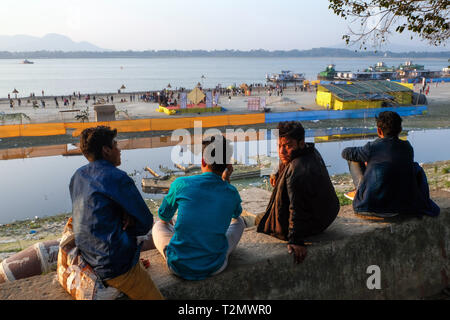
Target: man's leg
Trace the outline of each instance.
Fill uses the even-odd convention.
[[[438,205],[430,198],[428,181],[427,178],[426,174],[422,167],[416,162],[414,162],[414,170],[419,189],[422,197],[427,203],[427,208],[425,212],[424,213],[431,216],[438,216],[440,213],[440,209]]]
[[[164,300],[164,298],[159,290],[154,283],[150,275],[144,268],[141,262],[139,260],[138,263],[129,271],[124,274],[112,279],[105,281],[107,285],[113,287],[126,294],[130,299],[137,300]]]
[[[226,258],[224,263],[220,269],[211,275],[216,275],[220,273],[225,270],[228,264],[228,258],[232,251],[235,249],[241,238],[244,230],[245,228],[245,223],[241,216],[236,219],[233,219],[226,233],[226,235],[228,242],[228,248]]]
[[[226,233],[226,236],[228,241],[229,247],[227,252],[227,256],[229,256],[234,249],[235,249],[241,238],[244,230],[245,228],[245,223],[242,217],[238,217],[237,219],[232,219],[232,221]]]
[[[349,170],[356,190],[357,189],[358,189],[364,175],[366,168],[365,164],[360,162],[348,161]]]
[[[169,243],[174,234],[175,230],[174,231],[174,226],[168,223],[167,223],[160,220],[155,223],[155,224],[152,229],[152,235],[154,244],[156,248],[161,254],[164,258],[166,260],[165,249]]]

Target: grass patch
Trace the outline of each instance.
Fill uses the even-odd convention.
[[[63,221],[67,221],[68,219],[72,214],[73,213],[64,213],[53,216],[49,216],[43,217],[36,219],[40,223],[35,222],[31,222],[31,220],[30,219],[26,220],[17,221],[6,224],[0,225],[0,229],[5,228],[12,228],[29,227],[34,226],[38,226],[33,228],[39,228],[42,224],[47,223],[59,222]]]
[[[445,174],[446,174],[450,173],[450,167],[446,167],[442,169],[442,173]]]
[[[158,216],[158,210],[162,203],[163,199],[144,199],[144,201],[147,205],[149,209],[153,216]]]
[[[5,253],[16,253],[21,251],[21,249],[19,248],[12,248],[14,249],[3,250],[0,252]]]
[[[350,205],[352,204],[352,200],[349,199],[345,197],[343,192],[336,192],[337,196],[339,200],[340,206]]]

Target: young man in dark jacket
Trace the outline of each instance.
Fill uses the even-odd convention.
[[[162,295],[154,284],[149,274],[144,268],[139,259],[142,244],[138,244],[137,237],[146,235],[152,227],[153,217],[131,178],[123,171],[115,168],[121,164],[121,155],[115,139],[117,131],[106,127],[99,127],[86,129],[82,132],[80,140],[80,148],[89,163],[76,171],[70,182],[70,191],[73,207],[73,229],[75,236],[75,242],[83,258],[93,269],[98,277],[107,285],[115,288],[124,293],[131,299],[163,299]]]
[[[294,254],[294,260],[298,263],[302,262],[306,255],[305,238],[322,232],[335,220],[340,208],[339,202],[324,162],[320,154],[316,149],[313,143],[304,143],[305,132],[300,122],[294,121],[280,123],[278,127],[279,132],[278,149],[280,160],[280,166],[272,181],[274,189],[265,214],[260,221],[257,227],[257,231],[271,235],[280,239],[288,241],[288,252]]]
[[[396,112],[386,111],[380,113],[376,119],[379,139],[368,143],[362,147],[353,147],[344,149],[341,156],[348,161],[350,170],[356,190],[347,194],[348,198],[352,199],[354,211],[359,214],[381,217],[383,218],[397,216],[398,214],[409,215],[425,214],[435,216],[439,214],[439,208],[429,197],[428,185],[424,171],[414,160],[414,151],[409,142],[398,139],[402,129],[402,119]]]

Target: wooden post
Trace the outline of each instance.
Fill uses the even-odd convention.
[[[148,167],[146,167],[145,170],[147,171],[157,178],[160,178],[160,175],[159,175],[150,168]]]

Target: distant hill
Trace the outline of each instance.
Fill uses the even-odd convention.
[[[169,58],[192,57],[287,57],[302,57],[306,58],[323,57],[343,57],[348,58],[379,57],[402,58],[450,58],[450,51],[436,52],[420,52],[412,51],[406,52],[376,51],[359,51],[335,48],[314,48],[309,50],[269,51],[260,49],[247,51],[233,50],[215,50],[211,51],[201,50],[168,50],[130,51],[74,51],[68,52],[47,50],[27,52],[14,52],[0,51],[0,59],[41,59],[74,58]]]
[[[48,51],[64,51],[62,52],[79,51],[81,52],[86,51],[94,52],[103,51],[107,51],[88,42],[74,42],[68,37],[62,35],[51,33],[53,34],[48,34],[41,38],[27,35],[4,36],[0,36],[0,51],[17,52]]]

